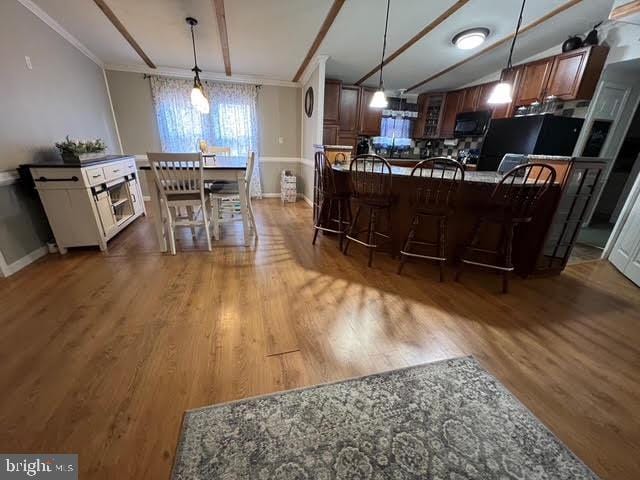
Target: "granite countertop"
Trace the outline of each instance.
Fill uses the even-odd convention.
[[[62,158],[54,158],[33,163],[22,164],[21,167],[34,168],[40,167],[53,168],[75,168],[91,166],[127,158],[133,158],[133,155],[105,155],[105,156],[89,160],[82,163],[68,163],[63,161]]]
[[[464,181],[472,183],[494,184],[498,184],[503,177],[498,172],[492,171],[465,171]],[[406,177],[410,176],[413,169],[412,167],[393,166],[392,164],[391,169],[392,175],[397,176]],[[335,165],[333,167],[335,171],[348,172],[349,170],[349,166]],[[444,178],[452,178],[454,172],[447,169],[444,173]],[[438,179],[440,176],[438,173]]]

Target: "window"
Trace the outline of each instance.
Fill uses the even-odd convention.
[[[412,122],[410,118],[405,118],[399,116],[395,117],[383,117],[381,122],[381,136],[392,138],[411,138],[411,130]]]

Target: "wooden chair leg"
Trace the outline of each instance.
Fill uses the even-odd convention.
[[[318,227],[322,225],[322,220],[323,222],[322,216],[326,206],[327,200],[323,199],[320,209],[318,213],[316,224],[314,226],[314,233],[312,243],[312,245],[315,245],[319,229]]]
[[[369,226],[368,235],[368,244],[373,245],[376,240],[375,239],[376,218],[377,212],[375,208],[370,208]],[[368,247],[369,250],[368,267],[371,267],[373,259],[374,249],[373,247]]]
[[[513,224],[509,224],[506,228],[505,249],[505,268],[512,268],[512,253],[514,226]],[[503,273],[502,290],[504,294],[508,293],[509,287],[509,271],[504,271]]]
[[[348,234],[349,236],[353,236],[353,231],[354,233],[355,228],[357,228],[357,224],[361,211],[361,206],[359,205],[355,215],[350,225]],[[347,255],[349,246],[350,240],[347,236],[345,239],[345,244],[343,252],[344,255]]]
[[[419,220],[418,215],[414,215],[408,235],[402,250],[409,253],[411,244],[415,235],[415,229],[418,224]],[[397,273],[400,275],[401,274],[407,259],[407,256],[400,253],[400,262]]]
[[[447,218],[440,218],[439,223],[439,255],[442,259],[446,257],[447,227]],[[440,282],[444,282],[445,278],[445,272],[444,270],[445,260],[439,261],[440,277]]]
[[[338,199],[337,203],[338,215],[338,222],[339,240],[339,248],[342,252],[343,244],[343,234],[342,213],[342,200]]]
[[[475,223],[471,233],[470,240],[469,244],[465,248],[462,257],[465,258],[466,254],[471,252],[472,248],[476,246],[479,240],[479,234],[482,223],[482,219],[478,219]],[[455,277],[455,281],[459,282],[465,267],[465,263],[461,261],[456,273]]]

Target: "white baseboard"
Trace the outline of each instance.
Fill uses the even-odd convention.
[[[46,245],[35,250],[14,262],[7,265],[3,257],[0,253],[0,269],[2,272],[3,276],[7,277],[13,274],[47,254],[49,252]]]
[[[311,200],[302,193],[298,193],[297,195],[298,199],[301,199],[305,201],[308,205],[312,206],[313,204]],[[280,198],[280,193],[263,193],[262,196],[264,198]]]

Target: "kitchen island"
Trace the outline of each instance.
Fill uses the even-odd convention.
[[[513,262],[516,273],[522,276],[557,273],[563,269],[574,241],[574,233],[588,205],[603,164],[592,159],[580,162],[566,158],[567,166],[557,171],[556,181],[537,204],[533,219],[530,223],[520,225],[516,230],[513,245]],[[447,257],[452,261],[458,258],[478,218],[484,214],[490,206],[491,194],[502,178],[498,172],[482,171],[467,171],[455,204],[455,212],[449,220]],[[411,177],[412,167],[391,165],[393,205],[391,211],[391,225],[384,225],[385,219],[381,217],[381,231],[388,228],[391,232],[391,253],[398,255],[408,233],[413,212],[412,201],[421,179]],[[350,182],[349,165],[336,163],[333,167],[337,188],[349,190]],[[500,228],[494,225],[483,229],[479,244],[495,249]],[[437,228],[435,223],[423,222],[418,233],[427,241],[436,239]],[[531,185],[516,182],[516,188],[530,188]],[[358,200],[352,200],[354,211]],[[451,173],[445,171],[445,178]]]

